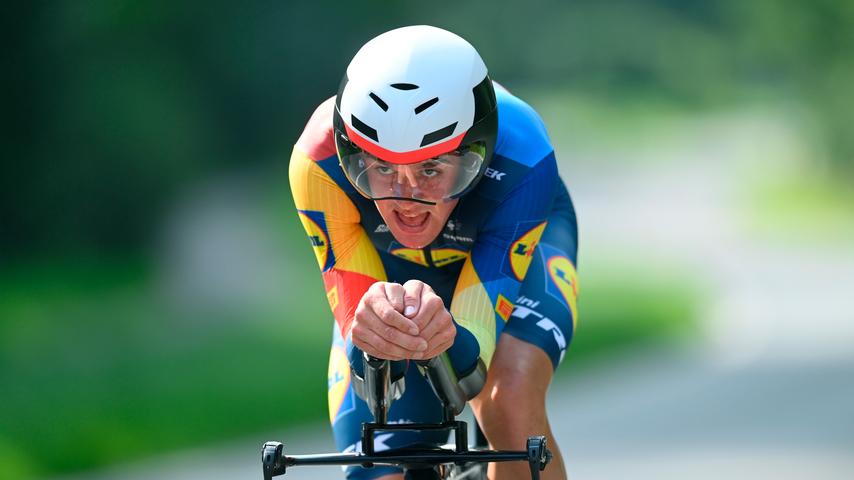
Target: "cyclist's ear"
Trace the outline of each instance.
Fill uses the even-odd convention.
[[[420,308],[420,301],[424,284],[424,283],[418,280],[408,280],[403,286],[405,291],[404,298],[404,315],[408,318],[412,318],[416,316]]]

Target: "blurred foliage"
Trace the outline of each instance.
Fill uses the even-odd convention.
[[[345,65],[362,43],[380,32],[405,24],[428,23],[451,29],[469,39],[483,54],[494,78],[510,86],[558,86],[612,99],[617,105],[639,94],[654,94],[688,105],[700,106],[759,97],[769,101],[803,103],[807,114],[800,120],[823,154],[822,163],[849,176],[854,168],[854,98],[847,92],[854,81],[854,4],[846,0],[770,0],[744,1],[658,0],[616,2],[531,0],[522,8],[488,2],[434,2],[428,7],[405,1],[339,2],[143,2],[95,0],[86,2],[25,2],[16,4],[1,22],[8,37],[3,139],[4,159],[0,185],[0,261],[47,251],[136,250],[149,244],[157,223],[186,182],[213,172],[282,163],[313,106],[334,92]]]
[[[4,408],[0,412],[0,478],[17,478],[85,469],[236,435],[319,419],[325,412],[325,372],[331,321],[298,321],[328,316],[321,301],[299,302],[294,299],[322,297],[321,288],[291,293],[288,311],[190,318],[149,291],[150,279],[134,265],[87,263],[83,265],[55,265],[50,269],[0,278],[6,294],[0,302],[0,315],[10,320],[1,324],[0,385]]]
[[[847,178],[838,178],[830,180],[814,175],[803,174],[796,177],[789,176],[756,182],[756,186],[749,193],[751,208],[745,211],[748,215],[746,222],[755,237],[773,238],[777,242],[787,242],[792,245],[810,245],[815,249],[839,247],[847,248],[851,246],[854,238],[854,189]]]

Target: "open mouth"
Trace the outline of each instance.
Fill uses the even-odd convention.
[[[406,232],[411,233],[420,233],[426,225],[430,215],[430,212],[425,212],[418,214],[405,214],[395,209],[395,217],[399,226]]]

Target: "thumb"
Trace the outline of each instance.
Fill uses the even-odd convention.
[[[416,280],[409,280],[403,285],[404,289],[404,317],[412,318],[416,315],[420,308],[420,303],[422,291],[424,284],[423,282]]]

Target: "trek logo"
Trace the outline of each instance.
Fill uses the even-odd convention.
[[[563,361],[568,343],[566,337],[558,326],[549,318],[530,308],[517,304],[512,314],[513,317],[523,319],[532,316],[538,319],[536,325],[542,329],[551,333],[560,352],[558,364]]]
[[[390,231],[388,226],[387,225],[383,223],[384,224],[379,224],[374,231],[374,233],[387,233]]]
[[[489,178],[497,181],[501,181],[501,180],[506,174],[506,172],[501,172],[492,168],[488,167],[485,172],[484,175]]]
[[[537,326],[552,333],[555,340],[561,352],[558,364],[562,361],[566,351],[567,343],[563,334],[557,325],[549,318],[544,318],[537,322]]]

